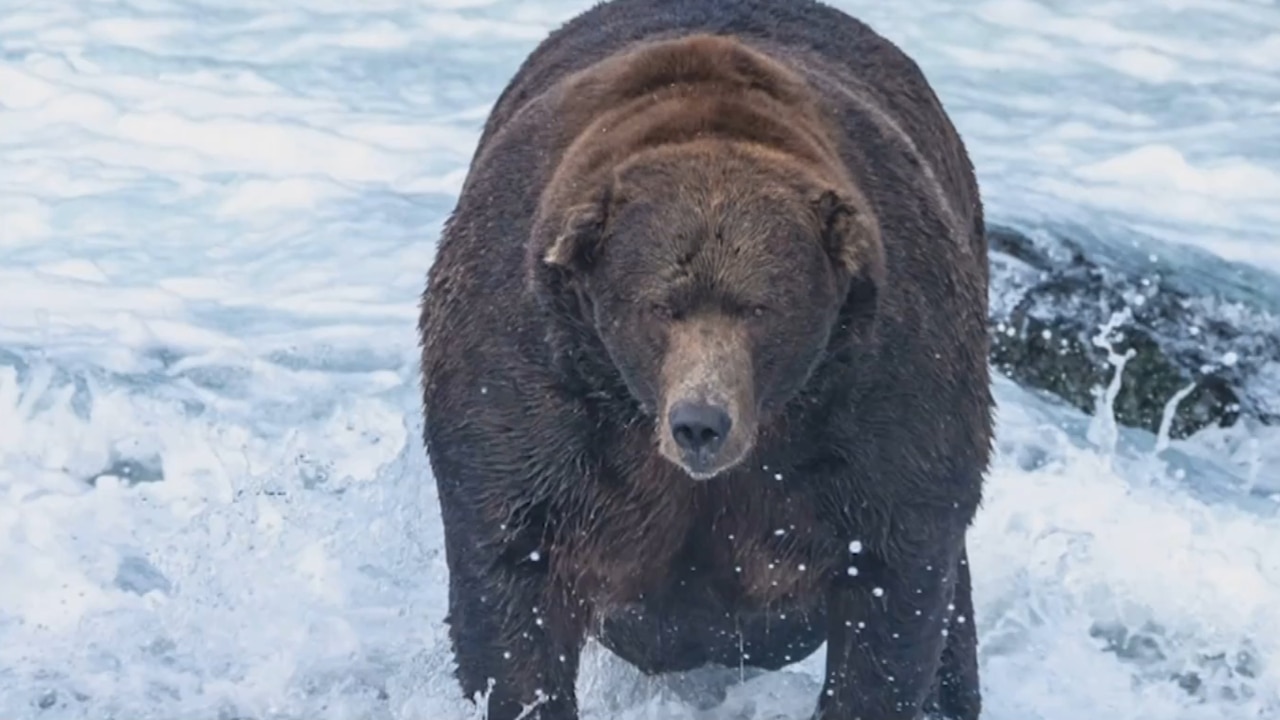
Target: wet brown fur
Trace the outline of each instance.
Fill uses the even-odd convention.
[[[617,0],[596,7],[552,35],[526,61],[493,110],[430,273],[421,316],[425,438],[440,497],[450,572],[450,626],[464,692],[473,696],[494,678],[489,717],[510,720],[541,691],[548,697],[532,717],[553,720],[576,718],[577,654],[587,633],[647,672],[682,670],[708,662],[780,667],[828,644],[828,674],[818,717],[914,718],[923,706],[971,720],[980,712],[973,622],[952,622],[972,610],[963,534],[977,507],[990,447],[991,402],[986,362],[986,259],[979,194],[962,144],[917,68],[894,47],[848,16],[807,0]],[[668,395],[698,373],[715,388],[738,388],[736,417],[747,429],[743,458],[709,481],[697,482],[660,450]]]

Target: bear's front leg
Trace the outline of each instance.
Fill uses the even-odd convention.
[[[490,689],[487,705],[487,720],[578,720],[575,684],[583,633],[578,613],[568,612],[563,603],[548,603],[549,598],[563,597],[551,587],[543,565],[532,561],[517,562],[480,556],[475,547],[451,549],[449,622],[457,666],[457,676],[468,699]]]
[[[857,568],[856,575],[834,583],[828,593],[828,643],[825,681],[815,720],[918,720],[937,680],[952,614],[958,564],[963,537],[923,552],[904,552],[892,542],[886,545],[895,550],[892,562],[886,561],[883,553],[868,551],[852,555],[850,566]]]
[[[936,687],[927,710],[946,720],[980,720],[982,704],[978,665],[976,625],[973,621],[973,610],[970,571],[966,552],[961,553],[957,567],[957,577],[952,604],[951,621],[947,629],[947,643],[943,653]]]

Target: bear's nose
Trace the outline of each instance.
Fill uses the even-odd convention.
[[[680,401],[669,412],[669,422],[674,439],[679,447],[686,452],[701,455],[712,455],[719,450],[728,434],[732,424],[729,414],[723,407],[703,402]]]

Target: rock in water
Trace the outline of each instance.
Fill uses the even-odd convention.
[[[1170,430],[1171,437],[1183,438],[1209,426],[1231,426],[1244,417],[1267,425],[1280,422],[1280,320],[1265,290],[1251,296],[1223,287],[1198,286],[1188,278],[1180,278],[1178,266],[1122,257],[1133,249],[1085,242],[1061,232],[1026,232],[1006,226],[988,224],[991,259],[991,364],[1018,383],[1048,392],[1087,412],[1095,412],[1100,392],[1114,375],[1106,343],[1097,342],[1103,329],[1117,312],[1124,318],[1108,336],[1113,351],[1122,354],[1132,351],[1115,404],[1117,423],[1158,432],[1166,403],[1186,387],[1195,386],[1178,404]],[[1225,273],[1249,273],[1262,276],[1261,284],[1280,289],[1280,279],[1214,259],[1203,259]]]

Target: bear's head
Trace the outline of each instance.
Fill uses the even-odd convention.
[[[695,479],[709,479],[742,462],[752,451],[761,428],[804,388],[836,341],[869,341],[885,271],[878,226],[865,199],[843,172],[824,172],[785,153],[756,144],[701,140],[647,148],[544,203],[534,224],[535,292],[574,296],[575,321],[598,339],[626,389],[652,418],[659,452]]]

